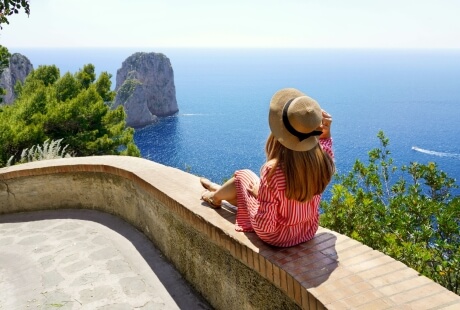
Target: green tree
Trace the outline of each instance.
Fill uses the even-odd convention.
[[[76,97],[80,91],[81,90],[80,83],[74,78],[70,72],[66,72],[60,79],[56,81],[55,85],[56,93],[56,99],[60,102],[64,102],[71,99]]]
[[[90,64],[88,64],[84,66],[82,70],[81,70],[75,75],[77,79],[80,83],[82,87],[86,89],[94,82],[96,78],[95,69],[94,65]]]
[[[0,3],[0,29],[2,29],[1,23],[2,24],[9,24],[9,22],[8,17],[14,14],[18,14],[21,8],[24,9],[25,13],[30,16],[30,12],[29,1],[27,0],[1,0]]]
[[[332,187],[332,196],[330,201],[323,201],[321,205],[324,212],[321,216],[321,225],[351,237],[404,263],[456,293],[460,294],[460,197],[451,195],[451,190],[458,187],[453,179],[444,172],[439,170],[435,163],[421,164],[413,162],[400,168],[395,166],[388,147],[389,143],[383,132],[379,132],[380,147],[369,151],[369,161],[367,165],[357,159],[354,165],[352,171],[344,175],[337,175],[335,183]]]
[[[7,48],[1,45],[0,46],[0,74],[7,68],[9,67],[9,59],[11,56]]]
[[[9,59],[11,56],[7,48],[1,45],[0,46],[0,77],[1,75],[5,69],[9,67]],[[3,102],[3,97],[6,93],[6,90],[2,88],[0,88],[0,104],[4,103]]]
[[[0,166],[5,165],[10,156],[14,156],[13,162],[18,161],[21,151],[34,145],[41,145],[47,140],[61,140],[64,144],[68,145],[67,150],[75,156],[83,156],[109,154],[117,154],[139,156],[140,152],[133,142],[134,129],[126,126],[126,114],[121,106],[112,111],[105,100],[113,98],[113,93],[110,89],[110,79],[108,73],[103,73],[95,83],[94,65],[88,65],[74,75],[67,73],[61,77],[57,66],[40,66],[27,77],[14,104],[0,108]]]
[[[97,92],[98,92],[101,97],[103,98],[104,102],[108,103],[113,101],[115,97],[115,91],[110,91],[111,82],[110,78],[111,79],[112,75],[106,72],[102,72],[99,76],[95,83]]]
[[[37,82],[41,83],[45,86],[48,86],[54,84],[60,77],[60,70],[54,65],[50,65],[52,66],[40,66],[29,74],[29,80],[37,81]]]

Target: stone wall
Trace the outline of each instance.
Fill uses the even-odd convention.
[[[321,228],[311,241],[289,248],[277,248],[266,245],[252,233],[239,233],[234,230],[234,209],[225,206],[218,210],[211,209],[199,199],[202,189],[196,176],[143,159],[118,156],[93,157],[61,159],[37,162],[0,169],[0,214],[49,209],[72,208],[94,209],[113,214],[125,220],[144,233],[192,285],[198,291],[217,309],[329,309],[360,308],[364,309],[405,308],[420,309],[424,308],[453,309],[460,306],[460,297],[447,290],[399,262],[340,234]]]

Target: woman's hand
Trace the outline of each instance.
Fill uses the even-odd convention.
[[[326,112],[327,111],[322,110],[322,117],[323,117],[321,126],[320,127],[320,131],[321,129],[322,133],[319,137],[320,139],[324,139],[332,137],[331,136],[330,128],[331,126],[332,120],[332,116]]]
[[[248,189],[248,192],[253,196],[256,198],[258,197],[259,185],[257,182],[256,184],[252,184]]]

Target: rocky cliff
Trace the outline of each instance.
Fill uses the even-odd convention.
[[[173,70],[169,59],[164,55],[160,53],[143,53],[139,52],[130,56],[122,63],[122,67],[117,70],[116,83],[116,89],[117,94],[113,106],[123,105],[127,114],[127,125],[136,128],[145,126],[155,121],[158,116],[168,116],[178,112],[175,89]]]
[[[33,70],[33,66],[28,58],[18,53],[14,53],[10,58],[9,63],[9,67],[4,70],[0,77],[0,87],[6,90],[6,95],[3,96],[3,104],[11,104],[15,100],[14,87],[17,81],[23,83],[27,75]]]

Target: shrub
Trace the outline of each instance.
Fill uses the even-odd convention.
[[[336,181],[331,190],[332,192],[330,201],[323,201],[321,205],[323,212],[320,219],[321,225],[355,239],[402,262],[457,294],[460,292],[460,197],[452,195],[451,190],[458,187],[454,179],[450,178],[433,163],[423,164],[412,162],[399,168],[394,165],[388,148],[389,140],[381,130],[377,136],[380,141],[380,147],[369,151],[369,161],[367,165],[359,160],[355,162],[352,171],[344,175],[336,175]]]
[[[62,142],[62,138],[58,140],[47,140],[41,145],[32,146],[30,149],[25,149],[22,151],[20,159],[15,163],[17,164],[36,161],[51,159],[64,158],[72,157],[71,154],[66,152],[67,145],[62,148],[60,144]],[[6,167],[14,164],[14,156],[11,156],[7,163]]]

